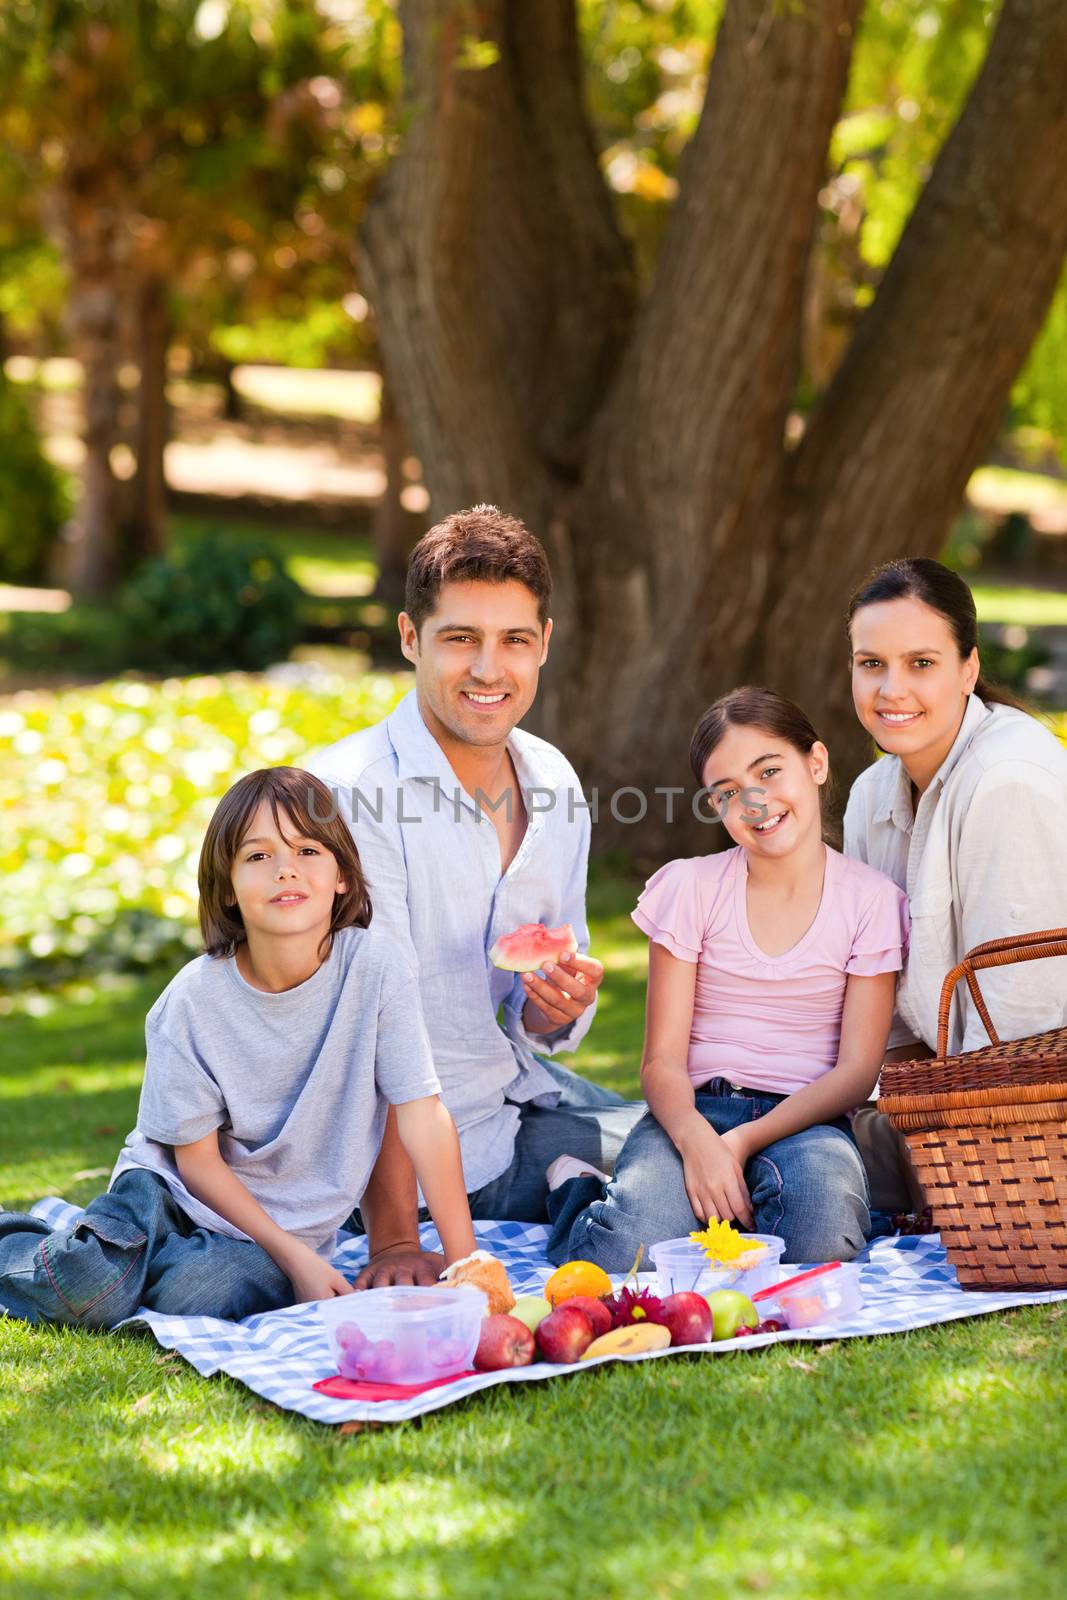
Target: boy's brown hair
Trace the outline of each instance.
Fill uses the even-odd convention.
[[[478,581],[498,583],[512,580],[524,584],[538,600],[538,614],[542,629],[548,618],[552,579],[544,548],[519,519],[492,505],[483,504],[454,513],[435,525],[421,538],[410,557],[406,579],[405,610],[418,631],[435,606],[443,585],[449,582]]]
[[[232,956],[246,937],[242,916],[234,897],[231,874],[240,845],[262,800],[269,802],[278,831],[285,838],[281,811],[298,836],[320,842],[336,859],[347,890],[336,894],[322,959],[328,955],[335,932],[349,926],[367,927],[371,921],[372,907],[355,842],[328,788],[315,776],[299,768],[282,766],[257,770],[236,782],[221,799],[208,825],[200,855],[198,873],[200,927],[206,953],[215,957]]]

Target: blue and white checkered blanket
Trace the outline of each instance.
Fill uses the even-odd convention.
[[[170,1317],[145,1309],[123,1327],[146,1326],[163,1347],[176,1350],[205,1377],[223,1371],[276,1405],[328,1424],[355,1421],[398,1422],[447,1406],[497,1384],[531,1382],[584,1372],[601,1361],[564,1367],[545,1363],[472,1376],[409,1398],[375,1402],[335,1399],[315,1391],[314,1383],[333,1374],[336,1368],[314,1303],[258,1315],[237,1323],[204,1317]],[[781,1341],[830,1340],[898,1332],[1013,1307],[1067,1299],[1067,1289],[1035,1293],[962,1291],[936,1234],[878,1239],[862,1256],[863,1307],[851,1318],[824,1327],[755,1336],[698,1348],[707,1357]],[[543,1253],[548,1229],[539,1225],[508,1222],[476,1223],[477,1244],[502,1259],[516,1294],[539,1293],[552,1269]],[[58,1198],[44,1199],[33,1212],[56,1228],[72,1226],[82,1211]],[[333,1264],[351,1277],[366,1261],[366,1240],[350,1238],[340,1245]],[[438,1249],[437,1233],[428,1224],[420,1231],[424,1247]],[[661,1359],[674,1353],[669,1350],[622,1358],[627,1361]]]

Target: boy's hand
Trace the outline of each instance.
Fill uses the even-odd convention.
[[[335,1297],[352,1293],[353,1287],[344,1276],[309,1247],[298,1244],[291,1253],[287,1252],[284,1269],[291,1282],[294,1294],[294,1302],[298,1304]]]
[[[523,983],[527,999],[524,1009],[524,1025],[529,1033],[549,1033],[572,1024],[593,1001],[603,980],[604,968],[600,962],[589,956],[565,954],[558,964],[549,963],[543,966],[540,973],[523,973]]]
[[[357,1291],[375,1287],[398,1285],[431,1285],[437,1282],[445,1267],[444,1255],[432,1252],[425,1252],[406,1242],[382,1250],[364,1267],[355,1280],[354,1287]]]

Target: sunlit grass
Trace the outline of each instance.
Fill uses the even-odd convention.
[[[529,1387],[495,1390],[419,1423],[353,1438],[274,1410],[225,1377],[208,1381],[150,1340],[0,1324],[0,1486],[5,1514],[0,1580],[23,1600],[92,1600],[111,1592],[136,1600],[318,1599],[325,1594],[362,1597],[555,1600],[587,1592],[599,1600],[751,1593],[805,1600],[841,1593],[862,1600],[1014,1600],[1042,1594],[1067,1553],[1059,1509],[1067,1492],[1066,1313],[1053,1306],[893,1337],[603,1369]],[[115,994],[38,1018],[8,1018],[0,1077],[0,1205],[26,1204],[49,1188],[84,1203],[103,1183],[73,1174],[109,1164],[136,1114],[144,1013],[171,973],[166,968]],[[628,918],[640,883],[598,868],[590,889],[591,944],[608,968],[600,1013],[574,1065],[628,1092],[635,1091],[643,1015],[645,942]]]
[[[980,622],[1030,627],[1051,626],[1067,626],[1067,591],[1047,590],[1022,586],[996,585],[976,580],[970,582]]]

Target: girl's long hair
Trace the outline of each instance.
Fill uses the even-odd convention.
[[[285,837],[282,814],[297,836],[321,843],[335,858],[346,885],[345,892],[335,894],[331,920],[320,958],[327,958],[335,932],[350,926],[367,927],[371,922],[372,907],[355,842],[328,789],[318,778],[301,769],[282,766],[257,770],[236,782],[221,799],[208,825],[199,860],[199,920],[206,953],[215,957],[232,956],[246,937],[242,916],[234,896],[231,873],[240,845],[261,802],[268,801],[280,834]]]

